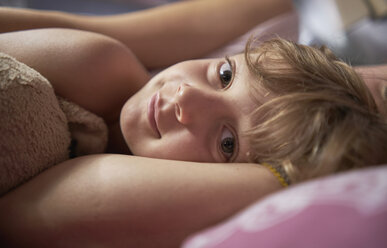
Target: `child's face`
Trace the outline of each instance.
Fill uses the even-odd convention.
[[[225,59],[196,60],[179,63],[163,71],[154,77],[135,95],[127,101],[121,112],[121,130],[130,149],[134,155],[166,159],[202,162],[247,162],[247,153],[249,149],[248,141],[243,133],[250,128],[249,114],[258,106],[250,94],[249,81],[254,80],[247,67],[243,55],[230,57],[229,62]]]

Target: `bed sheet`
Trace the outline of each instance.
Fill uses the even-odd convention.
[[[318,248],[340,248],[344,247],[359,248],[367,247],[380,248],[387,247],[387,237],[385,232],[387,228],[387,165],[347,172],[319,179],[293,186],[286,190],[281,191],[257,202],[225,222],[194,235],[186,241],[182,248],[253,248],[258,247],[273,248],[288,247],[307,248],[311,247]]]

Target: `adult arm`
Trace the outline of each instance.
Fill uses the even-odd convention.
[[[256,164],[211,164],[161,160],[120,155],[105,155],[83,157],[68,161],[48,170],[0,199],[0,242],[7,247],[42,247],[56,245],[56,247],[89,247],[93,246],[104,247],[178,247],[182,240],[192,233],[221,221],[258,199],[281,188],[279,184],[268,170]]]
[[[199,57],[235,38],[246,32],[259,23],[291,9],[291,0],[197,0],[195,1],[184,1],[156,8],[126,14],[107,16],[84,16],[52,11],[44,11],[0,8],[0,21],[2,32],[34,28],[57,27],[80,29],[104,34],[118,39],[131,49],[145,66],[149,68],[161,67],[192,58]]]

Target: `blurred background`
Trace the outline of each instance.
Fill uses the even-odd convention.
[[[298,42],[309,45],[326,45],[330,48],[340,57],[353,65],[378,64],[387,63],[387,0],[293,0],[294,5],[298,15],[299,31]],[[110,14],[130,12],[169,3],[179,1],[177,0],[0,0],[0,5],[7,6],[21,7],[38,9],[59,10],[75,13],[88,14]]]
[[[0,5],[7,6],[21,7],[39,9],[56,10],[60,10],[68,12],[76,13],[91,14],[106,14],[123,13],[138,10],[172,2],[179,1],[177,0],[0,0]]]
[[[326,45],[334,51],[337,56],[354,65],[378,64],[387,63],[387,0],[292,0],[298,12],[299,20],[299,42],[305,44],[311,44]]]

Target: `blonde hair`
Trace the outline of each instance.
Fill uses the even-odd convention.
[[[257,124],[247,132],[251,145],[250,162],[261,163],[267,163],[279,167],[285,171],[292,183],[345,170],[372,165],[376,165],[387,162],[387,129],[386,120],[378,111],[374,100],[369,90],[363,81],[351,67],[334,56],[330,50],[324,47],[319,48],[313,48],[277,38],[263,43],[258,46],[254,46],[254,40],[250,40],[246,46],[245,57],[249,70],[257,77],[257,82],[252,85],[254,95],[261,95],[263,90],[268,92],[270,100],[266,101],[252,113],[252,121]]]

